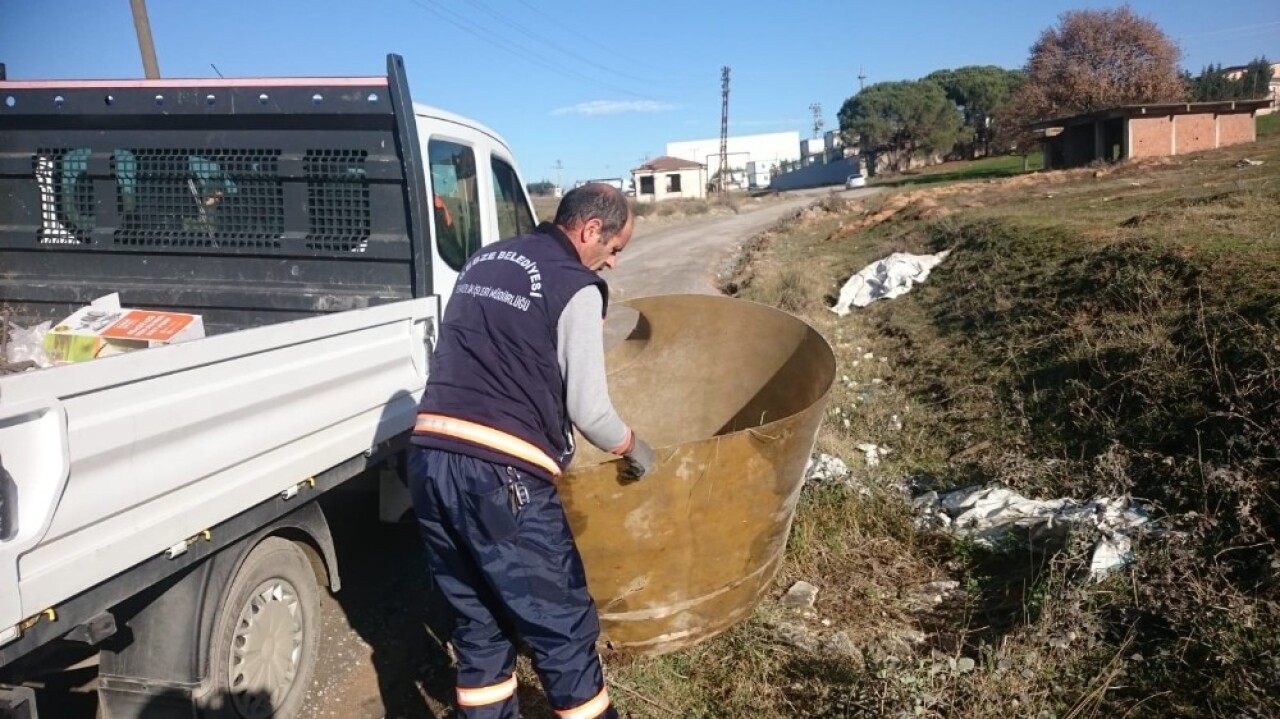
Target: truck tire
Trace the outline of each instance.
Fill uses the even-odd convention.
[[[306,556],[293,542],[279,537],[267,537],[254,547],[242,562],[217,613],[209,656],[209,690],[202,702],[201,716],[220,719],[290,719],[297,714],[311,683],[319,654],[320,602],[314,573]]]

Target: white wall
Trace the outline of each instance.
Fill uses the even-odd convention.
[[[782,191],[836,185],[843,185],[848,175],[861,171],[858,157],[851,157],[825,164],[816,164],[784,174],[776,175],[772,178],[771,186],[773,190]]]
[[[728,137],[729,168],[738,170],[745,169],[747,161],[754,161],[758,168],[768,169],[775,164],[800,159],[800,135],[798,131],[736,136]],[[720,138],[714,138],[666,143],[666,155],[706,164],[707,177],[713,177],[719,169]]]
[[[707,173],[703,168],[691,168],[682,170],[668,171],[633,171],[633,180],[636,194],[635,199],[639,202],[651,202],[679,198],[703,198],[706,194]],[[680,192],[667,192],[668,175],[680,175]],[[641,178],[650,176],[654,178],[654,194],[643,194]]]

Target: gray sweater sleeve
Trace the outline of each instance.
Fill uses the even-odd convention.
[[[558,325],[558,362],[567,390],[567,407],[570,420],[590,443],[605,451],[622,454],[630,449],[632,434],[613,406],[608,391],[604,360],[603,303],[601,292],[594,286],[587,286],[575,294],[562,312]]]

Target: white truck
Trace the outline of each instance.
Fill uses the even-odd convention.
[[[60,320],[100,295],[116,291],[125,306],[201,314],[207,338],[0,377],[0,716],[37,717],[36,699],[24,682],[48,670],[73,648],[97,654],[99,709],[104,717],[290,717],[296,715],[313,675],[319,647],[319,586],[341,588],[333,540],[318,496],[379,466],[388,519],[405,510],[404,489],[393,470],[413,422],[442,305],[465,258],[485,243],[534,228],[535,218],[511,151],[497,134],[464,118],[411,102],[401,58],[391,55],[386,77],[49,82],[0,81],[0,311],[16,325]]]

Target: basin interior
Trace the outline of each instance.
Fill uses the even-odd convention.
[[[807,409],[824,396],[833,378],[834,362],[829,346],[816,331],[789,314],[763,305],[729,298],[699,295],[670,295],[633,300],[611,310],[605,336],[614,338],[606,356],[611,397],[623,419],[656,448],[669,447],[766,426]],[[573,469],[616,459],[580,440]]]

